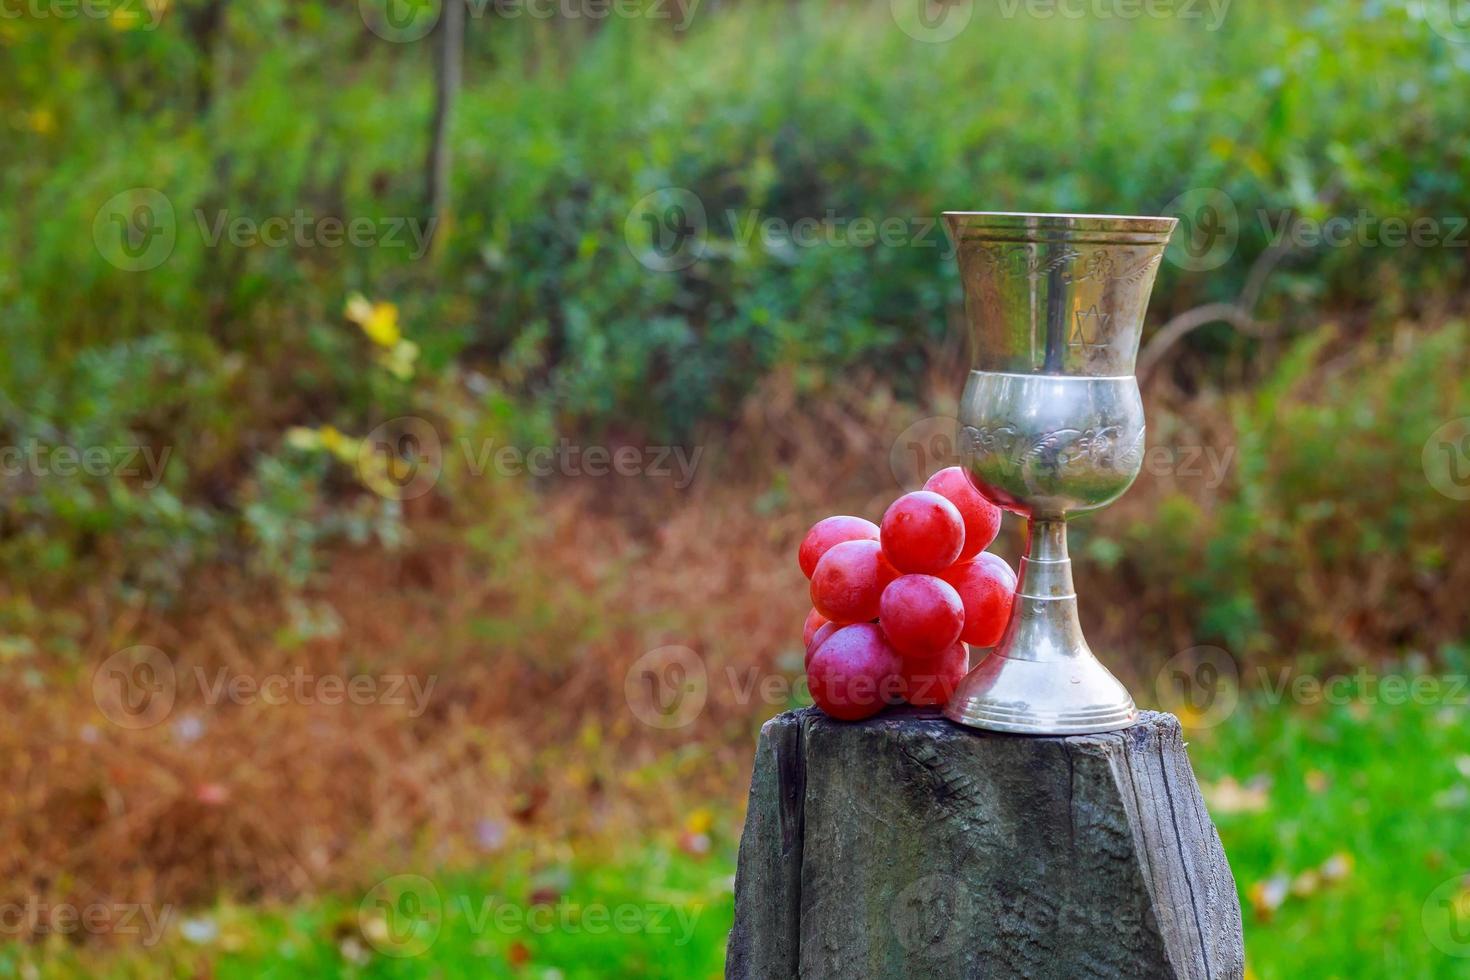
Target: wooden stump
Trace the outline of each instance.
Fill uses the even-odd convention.
[[[861,723],[839,723],[812,709],[784,713],[762,727],[736,878],[736,913],[727,953],[726,976],[740,980],[897,978],[1240,978],[1244,969],[1240,910],[1232,874],[1190,768],[1177,718],[1148,711],[1127,731],[1070,737],[996,735],[956,726],[933,712],[904,708]]]

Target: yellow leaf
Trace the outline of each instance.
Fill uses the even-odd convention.
[[[373,343],[385,348],[393,348],[400,342],[401,336],[396,305],[388,302],[370,303],[362,294],[353,294],[348,300],[344,311],[347,318],[358,325]]]
[[[703,834],[709,831],[713,822],[713,816],[710,810],[706,808],[699,808],[691,813],[686,820],[685,829],[692,834]]]
[[[341,443],[342,435],[334,426],[328,425],[322,427],[319,431],[321,445],[329,451],[335,452]]]

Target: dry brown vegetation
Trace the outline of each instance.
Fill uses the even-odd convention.
[[[411,544],[399,552],[340,549],[306,595],[288,600],[251,585],[237,569],[216,568],[198,575],[184,610],[94,604],[84,653],[69,674],[7,687],[0,748],[11,769],[0,801],[2,900],[209,902],[223,895],[255,899],[361,886],[386,870],[456,865],[490,849],[561,850],[676,834],[693,808],[713,808],[717,841],[736,834],[755,728],[787,703],[750,686],[761,676],[797,679],[799,627],[809,603],[793,554],[805,527],[828,512],[877,515],[901,487],[888,462],[896,439],[917,420],[954,411],[944,398],[920,408],[897,401],[871,378],[809,398],[780,376],[768,381],[730,430],[706,442],[697,481],[682,492],[657,479],[583,478],[536,490],[517,480],[481,481],[458,505],[422,504],[410,512]],[[1148,703],[1155,666],[1171,652],[1198,642],[1197,624],[1172,581],[1149,581],[1136,562],[1105,563],[1078,553],[1085,622],[1094,645]],[[434,687],[421,715],[408,704],[208,703],[195,672],[212,679],[222,667],[231,675],[409,675]],[[92,671],[117,650],[148,643],[172,657],[179,695],[167,719],[138,731],[113,724],[92,697]],[[629,668],[644,652],[670,643],[695,650],[708,670],[708,703],[689,726],[661,731],[640,722],[623,695]],[[1153,444],[1235,446],[1223,398],[1170,392],[1159,383],[1149,392]],[[1154,527],[1164,501],[1180,495],[1205,514],[1227,489],[1202,478],[1145,473],[1125,499],[1096,520],[1091,536],[1129,538],[1131,526]],[[1015,562],[1021,525],[1010,518],[994,550]],[[933,391],[957,391],[952,358],[938,357]],[[1465,581],[1466,561],[1452,554],[1440,581]],[[1447,608],[1437,628],[1452,634],[1462,613]],[[1338,619],[1345,639],[1364,626]]]

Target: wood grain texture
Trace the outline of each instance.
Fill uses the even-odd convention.
[[[930,711],[897,708],[862,723],[842,723],[807,708],[776,717],[763,727],[757,750],[736,882],[736,915],[727,953],[727,978],[842,978],[1240,978],[1244,967],[1240,912],[1233,877],[1192,773],[1175,717],[1146,711],[1128,731],[1053,739],[985,733],[954,725]]]

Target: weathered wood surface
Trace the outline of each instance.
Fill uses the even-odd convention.
[[[931,711],[893,709],[863,723],[842,723],[807,709],[783,714],[765,724],[759,741],[736,880],[736,915],[727,953],[726,975],[737,980],[900,978],[1194,978],[1226,980],[1243,976],[1244,962],[1239,904],[1230,868],[1186,757],[1177,718],[1145,711],[1136,726],[1118,733],[1054,738],[990,734],[954,725]]]

